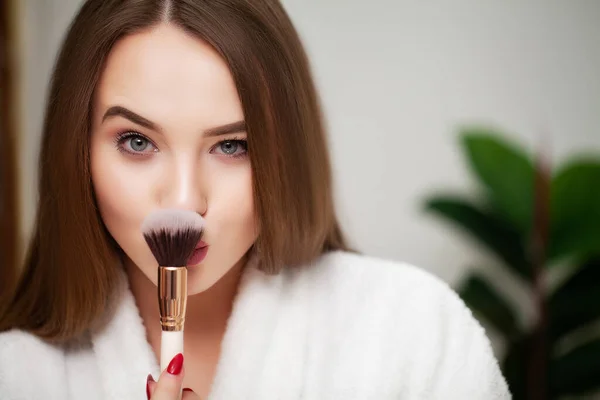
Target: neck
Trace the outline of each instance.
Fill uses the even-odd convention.
[[[240,278],[246,259],[243,258],[215,284],[205,291],[188,297],[185,327],[185,348],[192,349],[208,347],[213,348],[218,347],[225,332],[227,322],[231,313]],[[132,293],[134,297],[145,327],[148,341],[153,349],[156,356],[160,360],[160,345],[161,329],[156,286],[129,260],[125,260],[125,265]],[[218,359],[218,353],[214,356]]]

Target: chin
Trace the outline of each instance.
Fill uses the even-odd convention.
[[[188,266],[188,296],[190,296],[204,292],[208,290],[220,281],[227,272],[228,271],[221,271],[217,272],[205,263],[203,263],[193,266]]]
[[[216,282],[211,281],[207,281],[207,279],[190,279],[190,277],[188,274],[188,296],[191,296],[202,293],[206,291],[212,287]]]

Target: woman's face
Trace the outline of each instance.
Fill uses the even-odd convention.
[[[93,184],[101,216],[108,230],[130,260],[155,284],[157,264],[140,231],[141,222],[151,212],[165,207],[193,210],[205,218],[204,242],[210,247],[204,260],[188,269],[189,293],[194,294],[208,289],[243,258],[256,239],[257,229],[253,204],[251,166],[246,150],[246,134],[243,123],[244,117],[237,91],[227,65],[210,46],[172,26],[162,25],[151,30],[124,37],[111,51],[95,93],[91,142],[91,169]]]

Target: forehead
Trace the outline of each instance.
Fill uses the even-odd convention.
[[[157,120],[195,119],[197,123],[204,123],[208,126],[231,122],[234,118],[243,119],[243,114],[236,87],[227,65],[211,46],[200,39],[194,37],[171,25],[160,25],[149,30],[133,34],[125,37],[115,44],[109,55],[96,90],[95,101],[96,108],[101,111],[115,104],[126,106]]]

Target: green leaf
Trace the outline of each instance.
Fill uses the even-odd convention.
[[[532,217],[534,170],[532,162],[526,153],[501,138],[502,134],[490,129],[469,128],[462,131],[462,143],[472,170],[486,188],[492,202],[507,219],[524,235],[528,233],[531,227]]]
[[[531,276],[531,271],[526,259],[525,252],[520,240],[518,232],[512,227],[502,220],[489,212],[485,211],[466,201],[455,197],[445,196],[429,198],[426,202],[426,210],[434,213],[457,225],[470,234],[476,240],[500,257],[509,268],[519,276],[529,281]]]
[[[600,257],[588,261],[581,266],[571,277],[552,294],[549,300],[548,306],[550,321],[550,333],[552,338],[556,339],[574,330],[589,324],[600,318]]]
[[[549,377],[551,392],[557,395],[570,395],[582,394],[600,388],[600,339],[596,339],[580,346],[560,357],[551,361]]]
[[[463,284],[458,291],[459,295],[472,311],[480,316],[495,327],[499,332],[504,334],[507,338],[511,339],[519,335],[519,331],[515,314],[512,308],[502,297],[485,279],[473,273]]]
[[[553,259],[574,256],[585,256],[591,254],[600,254],[600,161],[581,160],[572,162],[561,168],[553,180],[551,190],[551,218],[552,230],[549,257]]]

